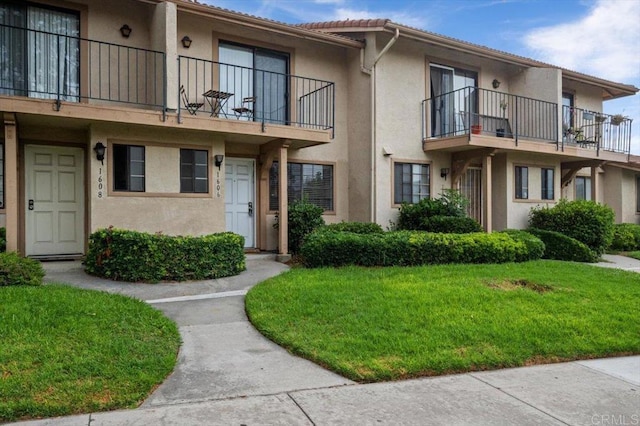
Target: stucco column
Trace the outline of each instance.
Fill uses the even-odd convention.
[[[598,167],[591,167],[591,200],[598,202],[600,202],[597,197],[599,186],[599,180]]]
[[[4,120],[5,168],[5,179],[4,183],[5,199],[6,241],[6,251],[18,251],[19,205],[19,199],[18,195],[19,191],[18,176],[18,150],[17,127],[14,114],[4,113]]]
[[[288,252],[288,177],[287,172],[288,143],[283,143],[279,150],[278,159],[279,175],[279,253],[277,260],[285,262],[289,260],[290,256]]]
[[[492,232],[492,155],[483,156],[482,174],[483,194],[483,226],[486,232]]]
[[[177,110],[178,102],[178,89],[179,85],[178,80],[177,43],[177,8],[175,3],[169,2],[163,2],[156,5],[152,19],[152,44],[154,49],[165,52],[166,58],[166,99],[167,103],[166,108],[170,110]]]

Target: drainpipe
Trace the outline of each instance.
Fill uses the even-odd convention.
[[[370,83],[371,107],[371,193],[371,222],[375,223],[377,219],[376,206],[376,181],[377,177],[375,160],[376,160],[377,147],[376,128],[376,82],[375,69],[376,65],[383,55],[393,46],[400,36],[399,29],[396,27],[394,36],[378,54],[374,60],[371,69],[364,68],[364,47],[361,51],[361,71],[371,76]]]

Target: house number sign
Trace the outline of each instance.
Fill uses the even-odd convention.
[[[99,168],[98,179],[97,178],[98,182],[97,188],[98,186],[98,190],[97,194],[98,198],[103,198],[103,184],[102,167]]]
[[[216,197],[219,198],[221,197],[221,190],[220,175],[220,171],[217,171],[216,174]]]

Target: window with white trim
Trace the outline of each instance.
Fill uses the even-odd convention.
[[[541,200],[554,200],[554,168],[541,168]]]
[[[288,203],[304,199],[313,204],[323,208],[326,211],[334,211],[334,174],[333,165],[287,162],[288,188]],[[279,163],[274,161],[270,171],[269,188],[269,209],[276,212],[279,208],[279,193],[278,189],[279,181]]]
[[[430,165],[426,164],[406,163],[396,162],[394,165],[394,204],[400,204],[404,202],[412,204],[420,202],[420,200],[430,198]]]
[[[584,176],[575,176],[575,200],[591,200],[591,178]]]

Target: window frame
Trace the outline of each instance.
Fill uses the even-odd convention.
[[[555,200],[555,168],[549,167],[541,167],[541,200],[549,201]],[[548,175],[549,171],[551,175],[550,180],[550,187],[549,184],[549,177]]]
[[[304,186],[304,166],[331,167],[331,187],[329,192],[331,195],[331,209],[326,209],[323,205],[323,214],[335,214],[336,210],[336,163],[322,162],[292,161],[287,161],[287,177],[289,181],[287,187],[288,191],[288,204],[294,201],[298,201],[303,198],[292,199],[291,195],[295,192],[290,189],[292,185],[290,181],[292,174],[290,169],[291,165],[301,165],[301,179],[300,184]],[[274,203],[279,206],[279,161],[273,161],[269,174],[268,187],[269,191],[268,200],[269,212],[274,213],[279,212],[279,207],[273,210]],[[301,195],[304,195],[304,189],[302,186],[299,190]]]
[[[111,151],[113,160],[111,161],[112,165],[112,170],[113,182],[112,189],[114,193],[146,193],[146,146],[142,145],[113,143]],[[126,168],[125,172],[127,184],[127,189],[122,189],[116,188],[116,184],[118,181],[116,177],[116,166],[118,166],[118,162],[116,160],[116,147],[126,147]],[[132,161],[141,161],[143,165],[143,175],[136,175],[136,177],[142,177],[142,190],[131,190],[131,179],[133,176],[131,173],[131,165]],[[140,148],[142,151],[142,160],[131,160],[131,148]]]
[[[576,176],[574,180],[574,200],[591,200],[591,188],[592,182],[590,176]],[[584,197],[579,199],[578,187],[578,180],[583,180]],[[589,183],[589,191],[587,191],[587,180]]]
[[[4,210],[6,208],[5,203],[5,178],[6,174],[5,165],[5,143],[3,139],[0,143],[0,210]]]
[[[432,166],[431,162],[423,162],[408,160],[399,160],[393,161],[392,168],[392,184],[391,199],[393,207],[399,206],[404,202],[410,204],[414,204],[423,199],[430,199],[433,192],[432,187],[433,182],[432,175]],[[418,201],[398,201],[399,198],[396,196],[396,187],[397,183],[396,168],[398,166],[402,166],[407,165],[411,166],[411,177],[414,177],[413,166],[427,167],[427,183],[417,183],[422,187],[426,187],[428,192],[426,196],[420,196],[420,192],[418,195],[419,196]],[[413,198],[413,186],[412,187],[410,197]],[[404,194],[403,192],[400,197],[403,198]],[[404,170],[400,173],[404,174]]]
[[[180,182],[180,194],[210,194],[209,164],[209,150],[205,149],[184,148],[180,148],[179,160],[180,164],[179,176]],[[198,178],[196,171],[198,166],[202,166],[202,164],[198,164],[196,158],[196,153],[204,153],[205,159],[204,168],[205,166],[205,178]],[[187,164],[183,159],[183,154],[186,154],[191,152],[192,156],[190,165],[192,168],[192,172],[191,176],[183,177],[183,166]],[[196,184],[198,180],[206,180],[206,191],[199,191]],[[186,180],[192,181],[191,182],[193,190],[185,190],[182,183]]]
[[[635,176],[636,186],[636,213],[639,214],[640,214],[640,174]]]
[[[516,200],[529,200],[529,175],[528,171],[529,167],[525,166],[516,165],[514,168],[514,195]],[[525,181],[523,186],[523,176]]]

